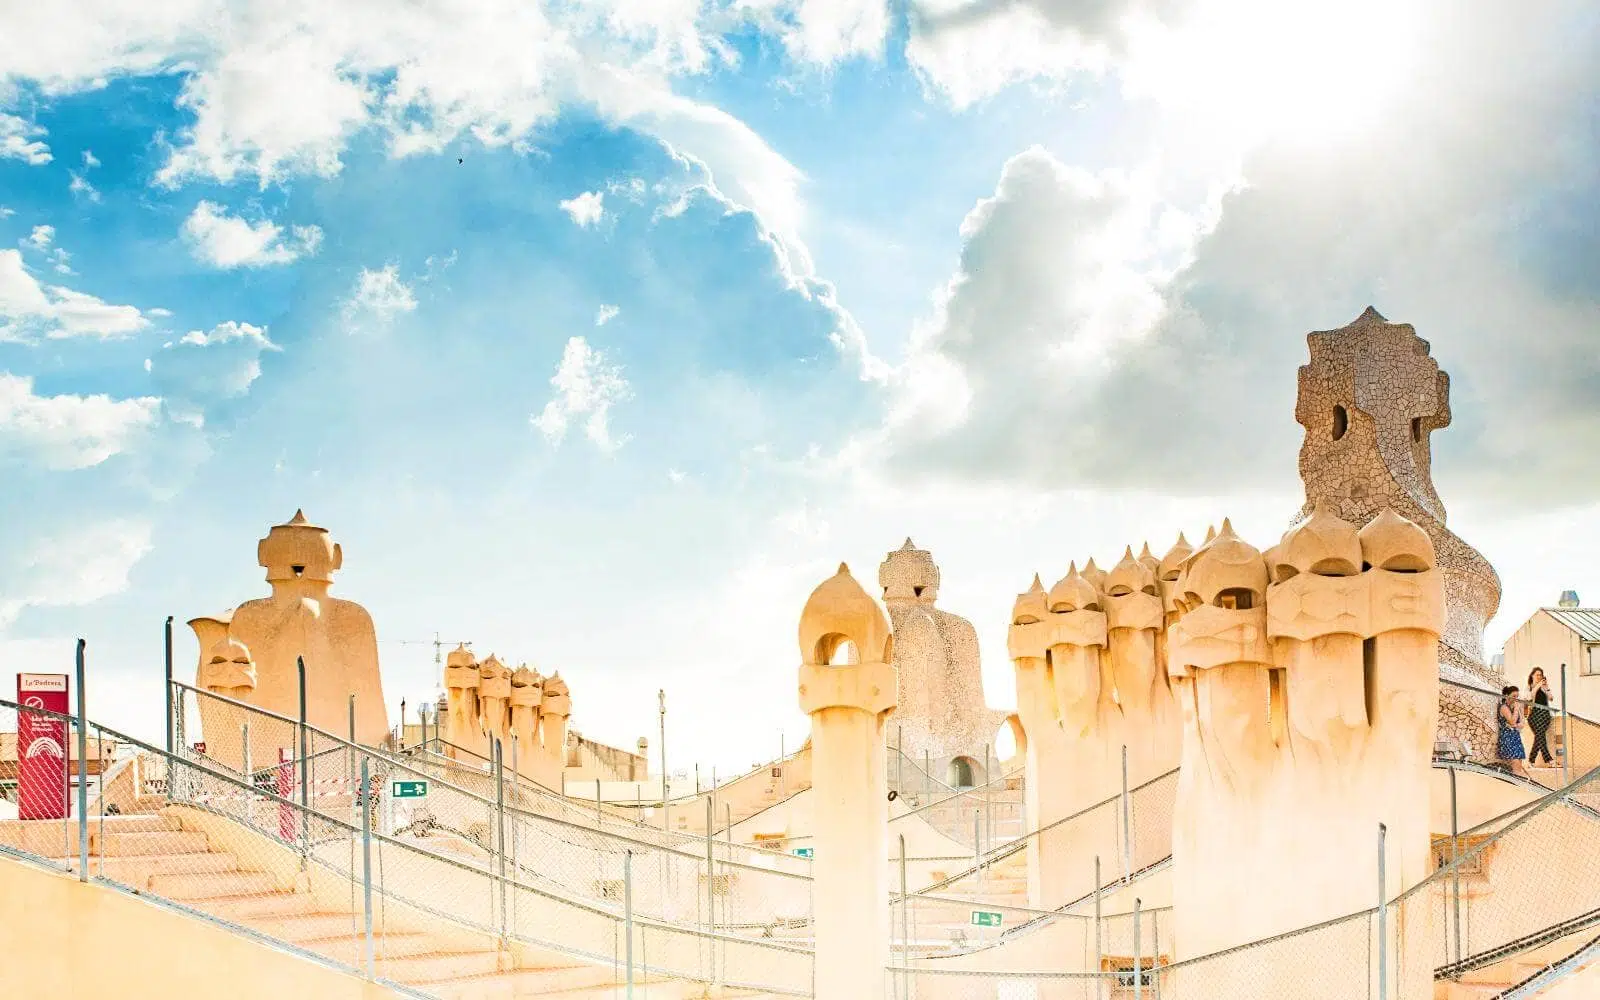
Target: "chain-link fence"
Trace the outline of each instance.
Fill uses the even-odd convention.
[[[1392,962],[1401,970],[1423,969],[1440,979],[1512,987],[1538,969],[1565,959],[1600,937],[1600,856],[1593,847],[1600,838],[1600,813],[1586,804],[1600,788],[1600,770],[1592,770],[1566,788],[1454,836],[1436,837],[1432,847],[1436,872],[1390,905],[1388,947]]]
[[[403,840],[407,845],[489,872],[510,871],[518,881],[615,912],[625,857],[632,860],[637,915],[702,930],[765,937],[783,936],[809,926],[811,914],[810,860],[736,845],[709,835],[694,837],[622,823],[626,835],[595,827],[606,812],[591,813],[537,788],[510,782],[515,769],[491,764],[489,772],[422,750],[403,755],[377,751],[226,698],[176,684],[208,722],[207,740],[184,751],[188,758],[235,771],[228,762],[252,760],[259,734],[290,746],[279,750],[282,763],[251,771],[251,783],[302,804],[305,812],[351,823],[358,819],[356,791],[364,765],[374,783],[374,822],[379,833]],[[185,800],[227,807],[208,792],[179,787],[174,794]],[[465,779],[490,793],[487,797],[453,783]],[[303,744],[304,759],[292,752]]]
[[[949,969],[893,967],[886,970],[885,995],[893,1000],[1107,1000],[1112,997],[1132,997],[1132,974],[1032,972],[999,973]],[[1154,997],[1147,986],[1144,995]]]
[[[1037,887],[1042,896],[1032,904],[1048,910],[1070,906],[1092,895],[1096,888],[1095,867],[1088,859],[1099,859],[1099,887],[1103,889],[1117,883],[1131,880],[1171,857],[1171,834],[1179,771],[1174,769],[1118,794],[964,860],[971,862],[952,873],[940,874],[934,863],[947,859],[908,857],[914,874],[933,874],[920,891],[962,895],[978,890],[995,871],[1024,860],[1031,866],[1039,863],[1034,854],[1050,863],[1069,858],[1083,862],[1068,869],[1058,866]]]
[[[0,848],[64,870],[86,869],[88,876],[126,888],[330,963],[404,986],[419,996],[472,996],[474,987],[533,993],[650,982],[723,983],[779,995],[810,995],[812,956],[806,948],[711,930],[713,907],[729,905],[727,887],[739,879],[726,863],[712,867],[709,880],[669,859],[654,870],[635,870],[636,855],[620,852],[615,901],[598,906],[552,891],[506,850],[485,861],[467,848],[459,856],[425,848],[386,828],[396,771],[374,776],[374,757],[359,758],[347,817],[328,815],[198,754],[175,755],[90,723],[87,744],[124,747],[129,759],[161,760],[165,766],[119,809],[108,785],[96,816],[76,804],[46,819],[0,820]],[[634,898],[649,901],[653,883],[678,878],[703,891],[705,927],[667,924],[635,909]],[[51,723],[69,741],[77,738],[77,720],[53,713],[25,712],[29,720]],[[498,847],[512,840],[504,810],[492,816],[486,838]],[[333,781],[335,759],[349,759],[348,748],[313,750]],[[0,701],[0,728],[17,716],[16,705]],[[285,769],[297,773],[301,761],[285,761]]]

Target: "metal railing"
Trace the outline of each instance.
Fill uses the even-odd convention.
[[[279,744],[306,748],[305,758],[287,755],[270,769],[250,768],[251,784],[297,800],[306,813],[348,818],[363,763],[376,781],[377,820],[384,834],[403,837],[420,850],[461,860],[487,871],[508,866],[527,880],[580,902],[615,907],[623,857],[630,856],[636,878],[635,912],[666,922],[702,929],[768,934],[811,919],[809,860],[763,852],[710,836],[692,837],[628,825],[622,833],[596,827],[594,814],[564,815],[573,805],[540,789],[512,785],[505,760],[488,773],[469,772],[448,758],[374,750],[249,705],[176,682],[179,703],[195,701],[208,721],[204,761],[246,778],[231,762],[246,762]],[[487,786],[485,795],[454,783],[452,779],[474,777]],[[172,793],[179,799],[190,794],[180,783]],[[224,737],[239,731],[237,744]]]
[[[91,824],[80,805],[69,819],[0,822],[0,848],[15,856],[137,892],[218,924],[273,941],[338,967],[431,996],[424,982],[456,970],[451,981],[499,972],[519,945],[537,949],[532,969],[567,969],[585,985],[668,979],[809,996],[812,956],[803,948],[658,920],[634,907],[635,892],[647,894],[652,872],[637,870],[638,854],[625,850],[615,864],[617,897],[611,905],[584,902],[539,883],[525,867],[485,866],[472,857],[450,857],[421,847],[383,829],[382,781],[364,757],[348,819],[317,811],[207,760],[174,754],[81,719],[24,709],[31,717],[45,716],[74,733],[115,739],[166,766],[166,787],[181,790],[178,797],[134,812],[104,813]],[[707,902],[720,903],[719,884],[738,877],[725,863],[709,858]],[[164,838],[161,852],[144,847],[123,855],[126,840],[153,836]],[[508,836],[504,809],[494,818],[496,839]],[[0,699],[0,714],[19,712],[15,704]]]

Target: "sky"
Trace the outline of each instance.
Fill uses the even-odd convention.
[[[390,711],[437,695],[434,636],[568,678],[584,735],[625,747],[658,731],[656,690],[666,690],[669,769],[740,770],[801,742],[795,626],[806,595],[844,560],[870,590],[883,557],[909,535],[941,565],[940,605],[977,625],[989,703],[1015,703],[1004,630],[1015,593],[1092,555],[1106,565],[1147,540],[1157,553],[1225,518],[1265,549],[1301,504],[1293,399],[1307,332],[1342,327],[1369,306],[1418,330],[1452,378],[1453,425],[1433,435],[1435,477],[1455,531],[1495,563],[1505,588],[1488,649],[1566,588],[1600,599],[1600,9],[1584,0],[1355,0],[1337,5],[1260,0],[451,0],[247,3],[0,0],[0,655],[5,670],[70,670],[75,637],[89,641],[91,715],[148,737],[160,734],[163,619],[177,617],[177,674],[190,677],[198,652],[183,622],[266,593],[254,542],[300,507],[344,547],[334,591],[373,613]]]

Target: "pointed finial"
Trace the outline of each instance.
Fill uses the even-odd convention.
[[[1084,574],[1091,574],[1097,571],[1098,568],[1092,555],[1084,568]]]
[[[916,551],[916,548],[910,536],[907,536],[903,545],[900,550],[901,552]]]
[[[1355,322],[1359,323],[1372,322],[1388,323],[1386,318],[1380,313],[1373,306],[1369,305]]]
[[[841,561],[836,574],[842,576],[849,575],[850,572],[846,562]]]
[[[1225,516],[1222,527],[1220,534],[1225,536],[1236,537],[1230,519]]]
[[[1175,545],[1190,547],[1190,543],[1188,543],[1184,532],[1180,531],[1177,541]]]
[[[302,509],[297,509],[295,513],[287,524],[298,525],[308,523]]]
[[[1069,563],[1069,568],[1068,577],[1078,575],[1078,571],[1075,559]]]
[[[1138,558],[1142,560],[1152,558],[1154,557],[1147,540],[1142,544],[1142,548]]]
[[[1043,592],[1044,590],[1041,579],[1038,573],[1036,572],[1033,578],[1032,583],[1029,589],[1029,592]]]
[[[1123,558],[1125,560],[1132,561],[1134,557],[1130,544],[1125,547],[1125,552]]]
[[[1208,526],[1207,533],[1205,539],[1205,543],[1209,543],[1217,537],[1217,533],[1214,526]]]

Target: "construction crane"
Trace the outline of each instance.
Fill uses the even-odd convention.
[[[437,674],[438,686],[442,689],[444,685],[443,670],[443,651],[446,646],[463,646],[469,648],[473,645],[472,641],[451,640],[449,641],[441,640],[440,633],[436,632],[433,639],[429,640],[395,639],[382,639],[378,641],[401,645],[430,645],[434,647],[434,657]]]

